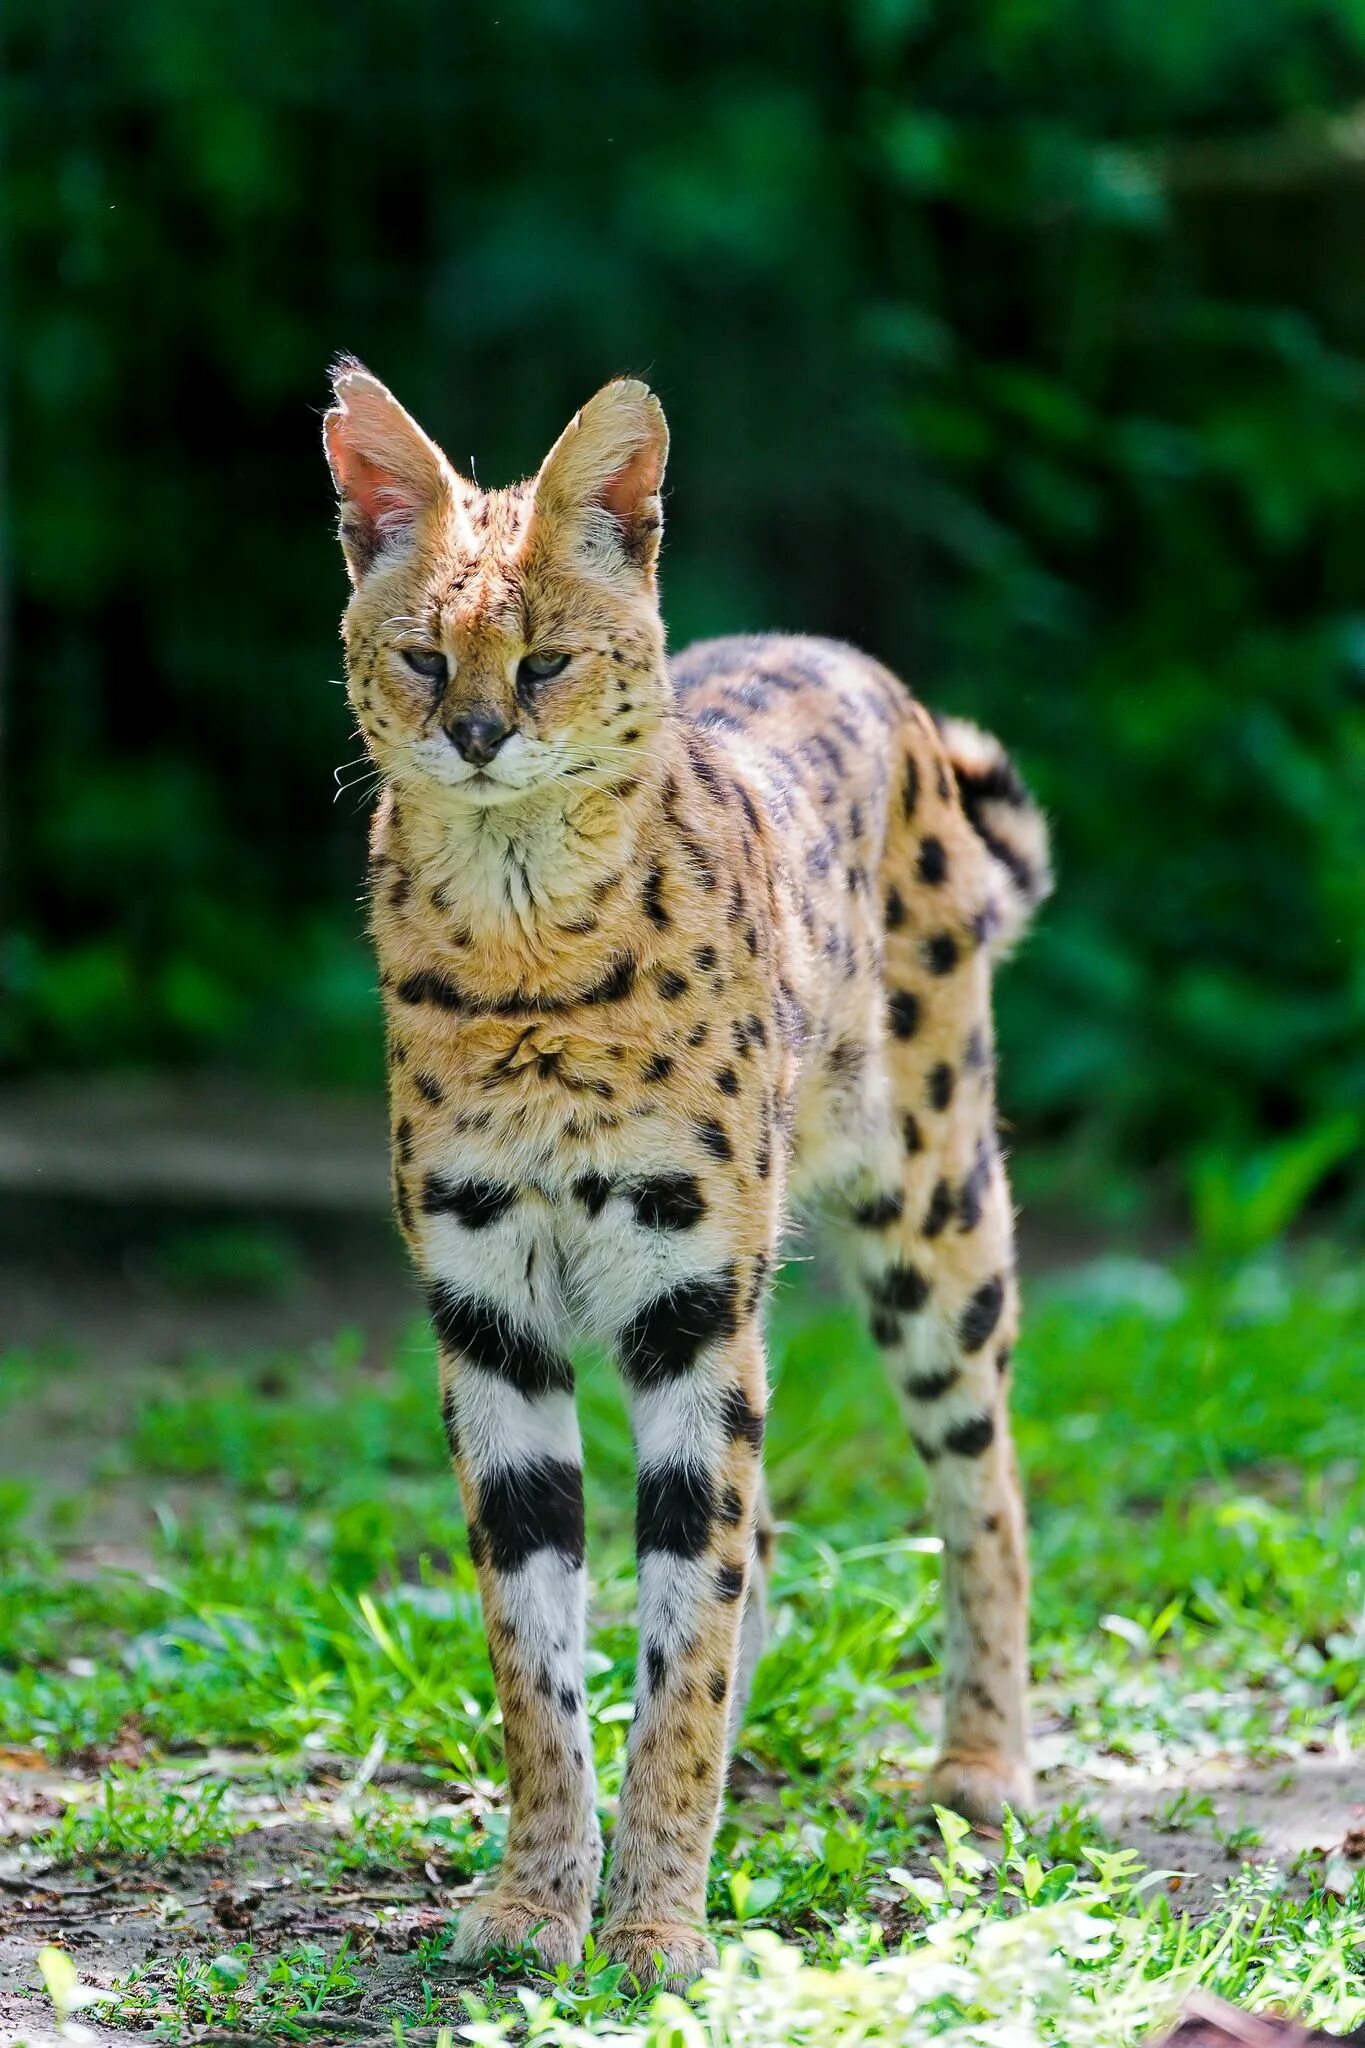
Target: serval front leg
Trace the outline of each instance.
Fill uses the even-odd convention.
[[[584,1689],[585,1580],[582,1463],[570,1364],[533,1325],[534,1303],[505,1304],[474,1292],[468,1277],[434,1286],[432,1304],[440,1345],[444,1416],[463,1499],[504,1732],[511,1809],[504,1861],[489,1891],[463,1910],[453,1951],[459,1959],[474,1960],[491,1948],[533,1943],[548,1964],[578,1960],[589,1920],[602,1859]],[[494,1270],[484,1253],[484,1280]]]
[[[607,1886],[603,1947],[642,1983],[689,1983],[716,1955],[703,1926],[709,1857],[719,1814],[738,1682],[741,1629],[753,1575],[765,1390],[763,1347],[753,1303],[742,1304],[733,1266],[715,1276],[679,1284],[638,1311],[620,1335],[621,1361],[632,1392],[632,1416],[638,1457],[637,1544],[640,1635],[636,1710]]]

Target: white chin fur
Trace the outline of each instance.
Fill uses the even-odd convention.
[[[562,774],[562,761],[549,749],[537,747],[533,753],[546,758],[536,759],[522,736],[515,734],[484,772],[461,760],[445,743],[422,742],[411,750],[415,778],[455,795],[474,806],[482,808],[514,802],[541,789]]]

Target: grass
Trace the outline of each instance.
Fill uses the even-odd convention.
[[[857,1323],[805,1278],[785,1289],[774,1315],[773,1497],[786,1521],[774,1635],[741,1743],[757,1791],[728,1803],[713,1864],[710,1910],[727,1952],[691,2002],[635,1998],[601,1957],[552,1980],[513,1957],[475,1994],[445,1969],[446,1913],[412,1919],[397,1989],[376,1973],[374,1943],[422,1887],[458,1894],[496,1863],[502,1834],[500,1728],[435,1408],[429,1343],[420,1332],[378,1368],[349,1337],[299,1358],[195,1362],[169,1396],[139,1406],[107,1458],[153,1498],[212,1479],[201,1515],[161,1510],[155,1553],[144,1568],[75,1576],[57,1552],[19,1537],[14,1497],[0,1593],[0,1741],[75,1759],[133,1747],[142,1765],[111,1769],[26,1851],[33,1869],[214,1870],[287,1841],[293,1883],[320,1900],[354,1899],[322,1943],[193,1933],[119,1972],[101,2018],[178,2034],[199,2025],[316,2039],[320,2014],[358,2014],[415,2043],[443,2025],[481,2043],[510,2028],[558,2042],[621,2033],[633,2043],[936,2040],[1124,2043],[1163,2018],[1196,1980],[1251,2006],[1288,2006],[1338,2031],[1365,2020],[1365,1886],[1356,1867],[1312,1869],[1298,1888],[1238,1860],[1258,1847],[1254,1825],[1222,1827],[1227,1872],[1189,1919],[1175,1890],[1077,1809],[982,1844],[950,1817],[917,1818],[909,1788],[931,1753],[928,1706],[938,1680],[937,1552],[914,1463]],[[1259,1258],[1223,1275],[1114,1260],[1032,1290],[1016,1403],[1035,1534],[1035,1690],[1053,1762],[1149,1772],[1216,1755],[1273,1761],[1349,1744],[1365,1703],[1365,1487],[1358,1450],[1365,1281],[1323,1252]],[[589,1360],[582,1376],[595,1587],[589,1702],[607,1817],[620,1787],[633,1659],[629,1442],[611,1373]],[[1218,1827],[1206,1798],[1177,1790],[1160,1811],[1174,1866],[1192,1829]]]

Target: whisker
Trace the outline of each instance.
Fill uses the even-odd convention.
[[[343,794],[358,791],[372,793],[383,781],[383,771],[376,768],[367,773],[357,776],[346,782],[334,777],[335,787],[334,802],[339,801]]]

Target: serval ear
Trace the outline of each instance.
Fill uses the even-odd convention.
[[[413,542],[424,522],[454,506],[460,481],[444,456],[381,382],[352,359],[342,359],[331,373],[336,403],[324,419],[324,449],[341,502],[339,534],[352,584],[358,584],[382,554],[402,552]]]
[[[620,378],[604,386],[573,419],[547,456],[535,482],[535,513],[553,535],[562,536],[586,565],[613,578],[631,570],[652,582],[662,533],[661,491],[669,441],[662,405],[643,382]]]

